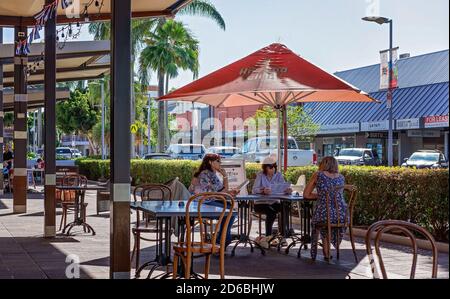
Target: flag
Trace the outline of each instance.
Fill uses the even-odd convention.
[[[385,50],[380,52],[381,59],[380,68],[380,90],[384,90],[389,88],[389,50]],[[398,86],[398,48],[394,48],[393,50],[392,48],[392,83],[391,88],[397,88]]]

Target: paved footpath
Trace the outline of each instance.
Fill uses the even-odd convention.
[[[95,214],[95,192],[88,192],[85,199],[88,204],[87,221],[98,233],[94,236],[85,233],[78,227],[73,230],[74,236],[59,235],[53,239],[42,239],[43,227],[43,200],[42,195],[30,194],[28,201],[28,213],[19,215],[12,214],[12,197],[0,199],[0,279],[11,278],[66,278],[76,273],[67,266],[76,259],[80,262],[80,278],[109,278],[109,213]],[[227,278],[244,278],[248,279],[271,278],[291,278],[318,279],[323,278],[346,279],[366,279],[372,277],[363,242],[357,239],[356,247],[360,263],[354,261],[350,243],[347,238],[342,243],[340,261],[333,259],[330,265],[324,262],[320,253],[315,264],[309,259],[309,250],[304,251],[300,259],[296,258],[297,248],[292,249],[288,256],[273,249],[269,250],[264,257],[256,250],[252,254],[248,248],[239,247],[234,258],[227,253],[225,264]],[[389,244],[382,248],[390,278],[408,278],[411,261],[410,248]],[[431,261],[430,252],[421,250],[418,262],[416,278],[429,278],[431,274]],[[143,241],[140,263],[150,260],[154,257],[155,243]],[[439,278],[449,278],[449,267],[448,254],[439,253]],[[210,278],[218,278],[218,259],[214,257],[211,261]],[[195,259],[194,270],[202,274],[203,259]],[[59,226],[61,211],[57,210],[57,225]],[[257,221],[253,227],[252,235],[256,236]],[[73,214],[68,214],[68,221],[72,220]],[[146,271],[143,271],[141,278],[146,276]],[[134,261],[132,272],[134,276]],[[135,220],[134,213],[131,219]]]

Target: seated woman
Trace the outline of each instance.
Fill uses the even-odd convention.
[[[281,173],[277,171],[276,159],[270,156],[263,160],[262,167],[262,171],[257,174],[252,190],[252,194],[258,194],[269,195],[272,193],[271,184],[281,184],[286,183]],[[264,247],[269,247],[268,241],[272,238],[272,228],[277,215],[281,210],[281,203],[277,200],[270,200],[266,201],[255,201],[254,207],[255,213],[266,214],[265,228],[266,238],[257,240],[259,244]],[[289,187],[285,191],[286,194],[293,192]]]
[[[317,203],[313,212],[312,222],[312,232],[311,259],[316,260],[318,238],[320,233],[322,239],[324,258],[328,261],[331,257],[326,255],[329,251],[328,246],[328,239],[326,225],[321,228],[316,228],[317,224],[323,225],[327,223],[327,193],[332,200],[336,195],[337,203],[337,210],[334,201],[329,204],[330,212],[330,223],[335,224],[338,222],[337,211],[339,211],[339,218],[340,223],[344,223],[347,206],[344,198],[342,189],[335,194],[335,188],[344,186],[345,182],[345,178],[339,173],[337,160],[333,157],[324,157],[319,166],[319,171],[313,174],[312,178],[305,188],[303,196],[309,199],[317,199]],[[332,229],[331,243],[335,248],[342,240],[345,228],[339,229]],[[312,191],[316,189],[317,193]]]
[[[189,190],[194,194],[209,192],[223,192],[228,193],[234,196],[238,193],[238,191],[229,189],[228,180],[228,176],[224,169],[221,166],[221,157],[217,154],[210,154],[205,155],[201,164],[199,168],[195,173],[190,185]],[[226,238],[226,246],[231,242],[231,228],[236,216],[232,216],[229,224],[227,229]],[[207,203],[211,205],[222,206],[222,202],[216,202],[212,201]],[[223,183],[219,178],[216,173],[220,173],[223,178]],[[222,227],[219,232],[220,236],[222,229]],[[218,238],[217,241],[221,241]]]

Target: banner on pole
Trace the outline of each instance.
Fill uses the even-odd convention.
[[[389,50],[380,51],[381,62],[380,65],[380,90],[384,90],[389,88]],[[399,47],[392,49],[392,84],[391,88],[397,88],[398,86],[398,51]]]

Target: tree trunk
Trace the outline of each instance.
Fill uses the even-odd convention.
[[[158,138],[157,149],[160,153],[165,151],[165,131],[166,133],[165,126],[165,105],[163,101],[159,101],[158,104]],[[164,95],[164,75],[165,74],[160,71],[158,73],[158,97],[160,97]]]
[[[170,136],[168,118],[168,102],[166,101],[164,101],[164,109],[165,113],[164,115],[165,133],[165,144],[168,145],[170,144]],[[165,80],[165,93],[166,95],[169,91],[168,92],[169,86],[169,76],[167,73]]]

